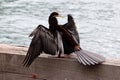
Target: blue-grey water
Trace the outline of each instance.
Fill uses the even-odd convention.
[[[47,20],[50,13],[54,11],[58,11],[61,15],[66,16],[67,16],[68,13],[72,14],[74,18],[80,35],[81,45],[82,48],[90,51],[95,52],[109,58],[120,58],[120,0],[0,0],[0,43],[4,43],[17,45],[24,46],[29,46],[31,40],[28,36],[35,27],[37,27],[38,24],[42,24],[47,27],[48,27],[48,23]],[[68,18],[59,18],[59,24],[63,24],[66,23],[67,19]]]

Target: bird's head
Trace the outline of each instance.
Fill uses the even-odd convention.
[[[48,21],[50,26],[54,26],[58,25],[58,22],[56,17],[63,17],[57,12],[52,12],[49,17],[49,21]]]
[[[63,16],[62,16],[57,12],[52,12],[50,15],[50,17],[62,17],[63,18]]]
[[[57,12],[52,12],[50,15],[50,17],[55,17],[59,16],[59,13]]]

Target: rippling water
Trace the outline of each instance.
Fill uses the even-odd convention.
[[[60,1],[56,0],[0,0],[0,43],[15,44],[15,45],[28,46],[30,42],[30,38],[28,38],[28,36],[33,29],[39,24],[44,24],[42,25],[48,26],[48,24],[47,20],[50,13],[54,11],[58,11],[60,13],[65,16],[69,13],[71,13],[72,14],[74,18],[80,35],[81,43],[82,48],[94,52],[99,53],[104,56],[110,58],[119,58],[120,56],[120,35],[119,37],[120,31],[120,1],[118,0],[58,0]],[[66,22],[66,18],[64,19],[59,19],[59,23],[62,24]]]

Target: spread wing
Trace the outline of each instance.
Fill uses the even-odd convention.
[[[76,28],[76,25],[75,25],[73,17],[70,15],[68,15],[68,22],[62,26],[69,35],[70,36],[72,37],[66,37],[69,36],[65,34],[67,33],[63,33],[62,39],[63,39],[64,50],[64,54],[69,54],[75,51],[74,49],[74,45],[77,44],[79,45],[79,35]],[[70,41],[70,39],[71,39],[71,40]]]
[[[66,30],[71,34],[69,35],[73,35],[72,36],[78,45],[79,43],[79,35],[73,18],[69,13],[68,15],[68,23],[67,23],[63,25]]]
[[[28,50],[27,55],[26,55],[24,60],[23,63],[24,66],[29,67],[31,64],[43,51],[48,54],[54,55],[58,52],[59,48],[58,50],[59,46],[57,45],[62,44],[62,42],[57,40],[60,40],[61,36],[58,31],[57,33],[56,31],[56,33],[58,36],[59,37],[54,36],[53,33],[50,32],[49,29],[48,29],[41,25],[39,25],[30,35],[30,37],[33,37]],[[57,43],[58,42],[60,43]]]
[[[78,61],[84,65],[92,65],[99,64],[105,61],[105,58],[102,56],[98,54],[96,54],[92,52],[91,52],[81,49],[78,51],[74,51],[74,47],[72,44],[71,46],[73,46],[73,47],[72,47],[74,52],[76,53]],[[68,15],[68,23],[67,23],[64,25],[65,29],[69,32],[70,36],[71,34],[73,38],[77,45],[78,44],[79,46],[79,35],[77,31],[75,23],[73,17],[70,15]],[[69,44],[67,44],[67,39],[62,41],[65,41],[63,42],[65,47],[66,46],[68,47],[66,48],[67,47],[63,48],[67,50],[67,48],[71,45]]]

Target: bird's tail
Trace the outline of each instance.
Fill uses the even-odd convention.
[[[102,56],[88,51],[80,49],[82,50],[74,52],[78,55],[77,56],[78,61],[84,65],[92,65],[99,64],[105,61],[105,58]]]

